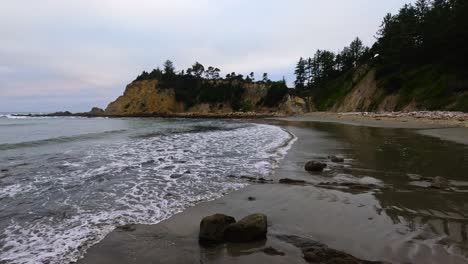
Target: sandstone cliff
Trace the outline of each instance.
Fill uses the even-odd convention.
[[[110,115],[160,114],[192,113],[201,114],[228,114],[234,112],[233,108],[229,102],[222,102],[210,103],[202,102],[188,107],[185,103],[177,100],[176,93],[173,88],[161,88],[158,80],[143,80],[141,81],[135,81],[126,86],[124,94],[109,104],[105,110],[105,114]],[[248,111],[257,113],[266,114],[274,113],[281,114],[294,114],[306,112],[306,103],[302,98],[292,95],[286,95],[282,101],[275,107],[266,107],[262,102],[267,94],[269,88],[267,84],[259,83],[243,83],[244,92],[240,100],[250,106]]]

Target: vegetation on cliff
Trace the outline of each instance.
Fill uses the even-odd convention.
[[[371,48],[365,47],[358,38],[340,52],[336,53],[319,49],[312,58],[300,59],[296,67],[296,88],[301,95],[312,97],[318,110],[328,110],[343,102],[345,97],[366,78],[374,77],[376,87],[373,91],[372,103],[359,110],[375,111],[388,97],[395,96],[396,101],[389,110],[400,110],[410,105],[415,108],[433,110],[442,109],[468,111],[468,60],[468,46],[466,42],[468,35],[468,2],[463,0],[419,0],[413,5],[407,4],[395,15],[387,14],[377,34],[377,41]]]
[[[194,63],[191,67],[186,70],[177,71],[174,66],[172,61],[168,60],[163,64],[163,70],[157,68],[150,72],[142,71],[144,72],[133,81],[158,80],[158,89],[174,89],[177,102],[182,102],[189,108],[197,104],[204,103],[223,103],[228,102],[234,111],[240,111],[247,112],[252,110],[255,106],[249,101],[244,99],[244,95],[246,91],[246,86],[250,84],[258,84],[266,86],[269,89],[264,98],[257,103],[257,106],[274,107],[279,105],[288,93],[288,89],[285,80],[279,81],[273,81],[269,80],[267,72],[263,74],[263,78],[259,81],[255,81],[255,76],[253,72],[244,77],[242,74],[231,73],[222,78],[220,75],[221,69],[211,66],[206,68],[199,62]]]

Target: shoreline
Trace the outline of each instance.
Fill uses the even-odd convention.
[[[209,263],[308,263],[304,260],[302,251],[290,241],[281,238],[287,236],[294,236],[309,241],[317,241],[339,251],[345,252],[361,259],[376,261],[426,263],[433,260],[443,261],[448,257],[447,253],[436,253],[432,256],[415,255],[415,259],[407,259],[406,250],[402,248],[400,253],[381,251],[387,247],[402,247],[405,237],[397,233],[400,226],[395,226],[387,221],[377,208],[382,208],[373,195],[383,192],[377,186],[375,190],[360,190],[350,192],[316,186],[325,179],[317,174],[312,176],[303,170],[303,164],[312,156],[341,155],[349,156],[339,143],[332,139],[325,133],[309,128],[308,124],[320,122],[309,117],[290,117],[281,119],[261,120],[257,121],[278,125],[296,136],[298,140],[291,148],[271,177],[272,183],[260,184],[256,183],[212,201],[202,202],[155,225],[132,225],[114,230],[103,240],[89,249],[79,264],[108,263]],[[268,233],[267,240],[252,243],[238,244],[229,243],[209,248],[201,247],[198,243],[199,223],[202,218],[216,213],[222,213],[233,216],[238,220],[247,215],[254,213],[264,213],[268,218]],[[280,178],[289,178],[313,184],[279,184]],[[452,263],[466,263],[462,256],[450,256]],[[413,129],[440,128],[444,126],[431,127],[417,123],[412,125]],[[275,252],[281,252],[282,256],[266,253],[268,248],[273,248]],[[379,127],[388,128],[402,128],[392,123]],[[346,123],[327,120],[322,122]],[[363,126],[362,122],[353,125]],[[349,161],[346,159],[344,170]],[[332,166],[340,166],[336,164],[328,164]]]
[[[457,120],[459,118],[451,118],[443,119],[439,118],[433,119],[421,117],[395,115],[390,117],[387,113],[382,115],[377,114],[367,115],[364,113],[342,113],[320,112],[316,112],[297,116],[283,117],[275,117],[270,119],[274,120],[296,122],[312,122],[335,123],[356,126],[383,128],[392,128],[411,129],[416,131],[417,133],[461,144],[468,145],[468,119]],[[463,115],[468,116],[468,114]]]

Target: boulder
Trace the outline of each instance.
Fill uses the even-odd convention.
[[[199,241],[202,242],[223,242],[224,233],[226,228],[231,224],[235,223],[236,221],[234,217],[229,216],[222,214],[217,214],[203,218],[200,224]]]
[[[327,165],[325,163],[314,161],[310,161],[306,163],[304,168],[305,168],[306,171],[313,172],[319,172],[323,171],[323,170]]]
[[[445,178],[438,176],[434,178],[431,185],[432,188],[442,189],[446,189],[449,188],[449,181]]]
[[[267,217],[262,214],[253,214],[244,218],[236,223],[231,224],[225,229],[224,234],[224,239],[229,242],[240,243],[255,241],[265,239],[267,232]]]
[[[330,160],[333,162],[340,163],[344,162],[344,158],[337,156],[330,156]]]

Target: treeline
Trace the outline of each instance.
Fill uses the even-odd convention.
[[[306,59],[300,58],[296,66],[295,73],[296,77],[295,86],[298,91],[309,90],[315,87],[317,87],[335,78],[341,74],[351,69],[369,58],[370,56],[369,48],[363,45],[362,41],[357,37],[348,47],[346,47],[341,51],[336,54],[334,52],[326,50],[317,50],[314,56]]]
[[[221,103],[228,102],[231,106],[233,110],[246,112],[251,111],[257,106],[264,106],[273,107],[278,105],[288,93],[288,89],[285,80],[279,81],[271,81],[268,76],[268,73],[263,73],[261,80],[255,81],[255,74],[252,72],[245,76],[234,72],[227,74],[223,79],[220,68],[210,66],[206,68],[200,62],[195,62],[192,66],[185,70],[177,71],[172,61],[168,60],[163,63],[163,69],[157,68],[149,72],[143,71],[134,81],[153,80],[158,80],[158,88],[174,88],[176,95],[176,100],[183,102],[189,107],[199,103]],[[250,83],[264,84],[269,86],[268,93],[257,105],[253,105],[250,101],[244,100],[243,96],[246,90],[245,86]]]
[[[377,40],[370,49],[364,46],[359,39],[354,40],[349,46],[337,53],[319,50],[312,58],[300,59],[295,70],[296,78],[295,85],[298,90],[313,94],[324,87],[332,81],[362,64],[367,64],[377,69],[376,75],[380,85],[389,93],[398,91],[404,87],[404,83],[411,79],[406,73],[420,69],[425,66],[434,71],[425,75],[443,74],[450,71],[456,75],[458,80],[465,78],[468,67],[468,6],[468,0],[419,0],[414,4],[404,5],[396,15],[388,14],[384,17],[381,27],[376,36]],[[466,91],[466,86],[454,84],[455,89],[438,89],[441,96],[456,92]],[[407,90],[408,96],[414,94]],[[427,78],[426,83],[430,83],[431,79]]]

